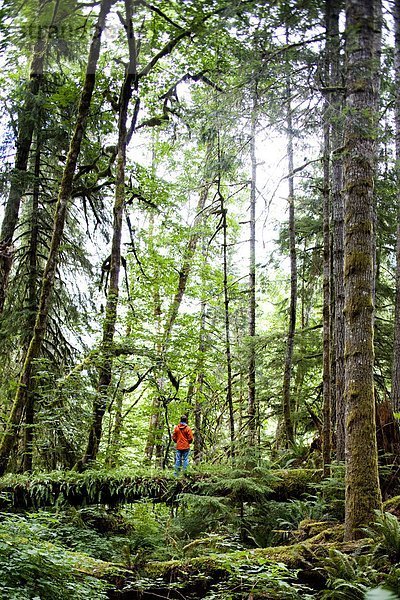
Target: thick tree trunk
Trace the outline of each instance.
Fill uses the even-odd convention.
[[[291,391],[292,363],[296,322],[297,292],[297,267],[295,225],[294,192],[294,177],[293,173],[294,169],[293,134],[291,99],[291,85],[288,77],[286,90],[287,96],[287,138],[288,168],[289,174],[288,178],[289,192],[288,198],[289,210],[289,240],[290,262],[290,290],[289,319],[284,368],[282,400],[283,427],[287,447],[294,443],[294,431],[291,404]]]
[[[257,440],[257,421],[256,388],[255,376],[256,366],[255,343],[256,317],[256,271],[255,267],[256,255],[256,181],[257,174],[256,151],[256,127],[257,93],[255,89],[251,119],[250,146],[251,170],[250,205],[250,239],[249,280],[248,321],[249,347],[248,370],[248,443],[251,448],[255,448]]]
[[[86,451],[78,466],[81,467],[96,459],[102,435],[103,419],[107,405],[108,393],[112,378],[113,356],[113,346],[117,316],[119,293],[119,281],[121,262],[121,246],[123,217],[125,204],[125,172],[126,164],[128,108],[132,95],[132,88],[136,74],[136,50],[131,51],[132,39],[130,34],[132,25],[132,0],[125,0],[126,24],[126,30],[130,52],[130,58],[121,91],[119,101],[118,137],[115,188],[115,200],[113,210],[113,231],[108,288],[100,356],[100,363],[98,369],[99,378],[93,406],[92,417]]]
[[[346,460],[345,539],[349,540],[357,537],[359,527],[370,522],[374,516],[374,510],[382,508],[378,474],[373,368],[374,362],[373,318],[374,248],[373,232],[374,206],[374,183],[376,158],[377,102],[376,74],[379,68],[374,43],[378,0],[346,0],[347,68],[346,78],[347,100],[344,152],[345,226],[344,237],[345,335]]]
[[[26,406],[27,398],[31,385],[31,378],[33,363],[39,357],[46,328],[49,307],[58,261],[59,248],[62,240],[68,203],[71,196],[74,175],[80,150],[95,83],[95,76],[100,50],[101,34],[104,28],[106,17],[111,7],[113,0],[102,0],[95,33],[91,43],[85,80],[78,109],[77,121],[67,157],[59,192],[55,213],[53,231],[49,254],[44,271],[39,305],[33,334],[25,358],[15,396],[12,409],[0,447],[0,475],[2,475],[7,467],[10,452],[18,433],[22,413]]]
[[[395,289],[396,293],[395,302],[394,333],[393,368],[392,369],[392,388],[391,393],[394,412],[400,412],[400,0],[394,0],[393,16],[395,31],[395,140],[396,162],[397,202],[399,207],[397,218],[396,261],[396,282]]]

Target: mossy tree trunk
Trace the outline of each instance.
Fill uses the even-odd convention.
[[[394,330],[394,345],[392,375],[392,388],[391,392],[392,398],[393,408],[395,412],[400,412],[400,0],[394,0],[393,15],[395,31],[395,134],[396,170],[398,212],[397,217],[396,263],[396,287]]]
[[[376,171],[377,101],[377,74],[379,66],[375,43],[375,36],[381,22],[376,18],[380,8],[379,0],[346,0],[346,50],[347,70],[346,74],[347,104],[344,147],[344,184],[345,200],[344,223],[345,343],[346,456],[345,539],[349,540],[357,537],[359,527],[370,522],[374,516],[374,510],[382,507],[378,473],[373,372],[374,360],[374,304],[374,238],[374,180]]]
[[[100,52],[101,34],[104,28],[106,18],[111,8],[113,0],[102,0],[93,38],[90,47],[86,74],[78,109],[77,121],[71,141],[61,182],[55,210],[52,238],[43,276],[40,297],[33,334],[25,357],[10,416],[0,446],[0,476],[6,470],[11,450],[17,438],[19,430],[21,418],[26,406],[32,383],[32,372],[35,360],[39,357],[46,329],[47,319],[58,261],[59,248],[62,240],[68,205],[71,195],[75,171],[88,116],[95,84],[97,64]]]

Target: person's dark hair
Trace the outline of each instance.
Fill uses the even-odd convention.
[[[180,419],[180,422],[185,423],[189,422],[188,421],[188,417],[186,415],[182,415]]]

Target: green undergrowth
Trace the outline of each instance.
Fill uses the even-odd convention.
[[[76,492],[77,487],[101,501],[72,504],[57,500],[49,509],[31,510],[13,514],[3,512],[0,517],[0,572],[5,573],[0,590],[0,598],[38,598],[45,600],[72,598],[107,598],[107,582],[118,588],[164,595],[175,589],[178,597],[236,600],[253,595],[254,600],[269,599],[363,600],[375,589],[377,595],[367,597],[378,600],[393,600],[399,593],[400,526],[395,514],[376,515],[376,520],[364,531],[365,539],[353,544],[343,544],[343,469],[333,470],[330,478],[320,483],[319,473],[311,469],[281,470],[199,470],[177,479],[171,474],[141,472],[92,470],[84,473],[52,474],[23,477],[8,476],[2,479],[3,491],[13,486],[36,494],[37,500],[55,484]],[[127,503],[105,503],[104,498],[112,485],[116,494],[124,494],[135,486],[159,485],[169,502],[148,499]],[[294,489],[303,490],[299,497],[289,497]],[[139,486],[134,492],[140,497]]]
[[[111,585],[106,581],[118,576],[118,568],[92,559],[84,553],[73,553],[57,543],[46,541],[50,530],[34,518],[30,519],[20,516],[2,514],[0,524],[0,597],[9,600],[29,600],[35,598],[57,600],[76,598],[84,598],[88,600],[98,600],[107,598],[107,590]]]

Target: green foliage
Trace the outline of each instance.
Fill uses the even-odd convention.
[[[315,489],[316,489],[326,505],[328,519],[332,518],[343,522],[344,516],[345,482],[344,477],[345,476],[344,465],[331,465],[331,472],[330,476],[315,484]]]
[[[392,592],[381,587],[379,587],[369,591],[365,594],[365,600],[399,600],[399,596],[398,596]]]
[[[372,585],[379,583],[382,577],[376,569],[371,555],[364,555],[356,557],[346,555],[335,549],[329,550],[329,557],[324,560],[321,570],[327,575],[327,585],[328,589],[324,591],[321,597],[324,600],[363,600],[365,594]]]
[[[12,600],[28,600],[39,597],[45,600],[66,600],[72,597],[93,600],[99,600],[107,598],[105,583],[98,579],[85,573],[85,555],[74,556],[58,545],[42,542],[43,527],[34,520],[29,521],[22,517],[3,515],[0,524],[0,569],[2,573],[0,583],[0,596]],[[92,568],[87,564],[87,572]]]
[[[368,536],[373,538],[375,548],[374,553],[379,556],[383,556],[392,562],[399,562],[400,558],[400,524],[398,518],[394,515],[388,512],[381,513],[380,511],[375,511],[376,517],[374,522],[368,527],[363,530],[366,534]]]
[[[231,564],[226,564],[230,572],[227,581],[211,587],[211,590],[204,596],[208,600],[233,600],[236,598],[243,598],[244,594],[249,595],[253,594],[256,597],[266,597],[272,600],[307,600],[314,597],[308,593],[313,591],[305,585],[295,584],[296,575],[296,571],[289,569],[281,564],[266,563],[257,566],[249,564],[243,564],[239,567]]]

